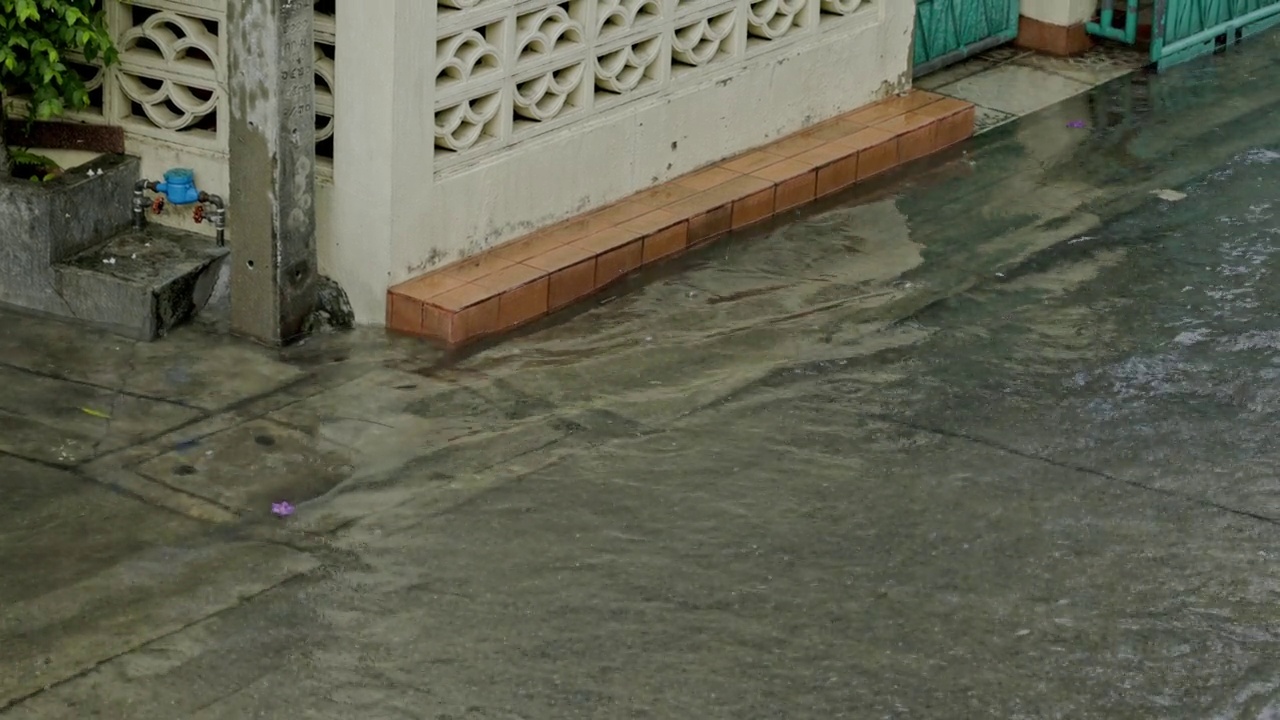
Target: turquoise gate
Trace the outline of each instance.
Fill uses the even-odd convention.
[[[987,49],[1013,40],[1017,36],[1020,7],[1020,0],[916,0],[916,24],[914,38],[914,75],[918,77]]]
[[[1280,23],[1280,0],[1101,0],[1098,20],[1087,25],[1091,34],[1133,44],[1138,40],[1140,25],[1149,25],[1151,29],[1150,57],[1153,62],[1161,69],[1235,43],[1250,35]]]

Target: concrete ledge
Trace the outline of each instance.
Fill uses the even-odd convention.
[[[972,104],[915,90],[854,111],[768,145],[657,186],[596,211],[553,226],[395,286],[388,290],[387,327],[396,332],[426,337],[456,346],[519,327],[600,291],[643,266],[667,259],[738,229],[756,223],[967,139],[973,133],[974,109]]]
[[[1061,26],[1022,16],[1019,23],[1019,31],[1014,43],[1019,47],[1051,55],[1063,57],[1077,55],[1085,52],[1091,48],[1093,43],[1083,23],[1069,26]]]
[[[130,225],[132,188],[140,173],[140,161],[135,157],[114,155],[101,157],[87,164],[71,169],[55,180],[41,184],[0,177],[0,302],[39,311],[65,315],[66,307],[53,286],[53,265],[101,243]]]

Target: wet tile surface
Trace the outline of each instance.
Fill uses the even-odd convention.
[[[1054,57],[1012,47],[995,48],[958,64],[917,79],[915,85],[941,94],[976,104],[975,133],[984,132],[1017,117],[1035,112],[1055,103],[1144,68],[1149,62],[1147,54],[1119,44],[1100,43],[1082,55],[1071,57]]]
[[[1092,85],[1040,69],[1016,64],[1004,64],[937,89],[940,93],[1014,115],[1026,115],[1086,91]]]

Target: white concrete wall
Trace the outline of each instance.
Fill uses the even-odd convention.
[[[904,0],[784,0],[777,3],[740,0],[581,0],[556,7],[543,0],[447,0],[443,5],[415,0],[381,0],[396,12],[369,13],[367,0],[339,0],[338,48],[362,48],[353,55],[342,49],[338,69],[333,204],[321,238],[321,269],[345,285],[361,322],[382,323],[387,286],[867,103],[906,86],[915,4]],[[474,145],[427,124],[432,114],[445,125],[460,102],[491,97],[492,107],[475,104],[486,136]],[[545,103],[518,112],[521,96],[558,69],[555,79],[570,87],[560,112],[550,92]],[[599,70],[595,59],[629,48],[633,65],[644,67],[642,81]],[[681,56],[677,42],[691,40],[689,26],[706,17],[727,19],[707,23],[695,52]],[[436,67],[447,65],[465,77],[437,79]],[[564,76],[575,66],[586,74],[576,85]],[[612,81],[625,92],[604,94],[597,88]],[[718,32],[725,35],[717,49],[707,36]]]
[[[336,0],[336,12],[317,6],[317,113],[323,127],[333,126],[333,165],[322,164],[317,183],[317,241],[321,271],[343,284],[362,323],[383,323],[386,289],[394,283],[878,99],[907,83],[915,7],[909,0],[522,0]],[[112,0],[109,22],[122,52],[122,63],[91,84],[102,89],[102,101],[78,118],[124,126],[128,151],[142,156],[144,174],[157,177],[170,167],[193,167],[200,188],[227,195],[227,93],[225,0]],[[486,132],[479,143],[443,127],[463,103],[473,103]],[[181,38],[201,50],[201,58],[169,63],[153,47],[170,52]],[[157,221],[197,230],[185,211],[171,210]],[[164,79],[167,92],[151,95],[138,78]]]
[[[1097,0],[1021,0],[1021,15],[1053,25],[1070,26],[1090,21],[1097,8]]]

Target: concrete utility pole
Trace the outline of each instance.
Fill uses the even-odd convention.
[[[314,170],[315,166],[313,0],[234,0],[228,3],[230,114],[230,190],[228,224],[232,251],[231,310],[233,332],[276,346],[300,337],[304,322],[316,304],[317,273]]]

